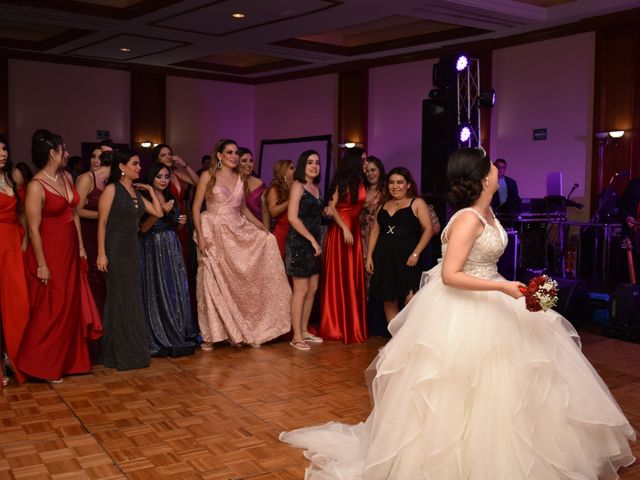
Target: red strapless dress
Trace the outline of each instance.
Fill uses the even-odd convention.
[[[335,208],[353,235],[353,245],[349,246],[345,245],[342,229],[334,222],[329,226],[325,239],[323,251],[323,279],[321,283],[321,309],[320,336],[328,340],[339,340],[346,344],[364,342],[367,338],[366,305],[364,267],[360,223],[359,217],[366,198],[366,188],[361,184],[358,195],[358,201],[352,204],[349,198],[337,204]]]
[[[21,245],[24,234],[24,230],[18,219],[16,206],[17,200],[15,196],[10,196],[0,192],[0,245],[0,312],[2,320],[2,334],[8,357],[15,364],[15,360],[29,316],[29,299],[24,269],[23,256]],[[25,378],[18,369],[15,374],[19,381],[23,382]],[[24,199],[24,189],[20,188],[19,193],[22,200]],[[0,368],[0,381],[2,377],[2,372]]]
[[[46,182],[34,178],[43,185],[45,196],[40,228],[44,254],[51,276],[46,286],[37,277],[37,261],[31,245],[27,250],[25,260],[28,290],[30,299],[31,315],[25,331],[15,363],[18,369],[30,376],[43,379],[56,379],[68,374],[88,372],[91,368],[87,340],[101,337],[102,325],[86,278],[87,266],[79,255],[78,233],[73,218],[73,209],[79,201],[78,195],[71,183],[67,181],[66,187],[73,191],[73,199],[71,203],[66,198],[45,188]]]

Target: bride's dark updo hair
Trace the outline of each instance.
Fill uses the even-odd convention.
[[[457,210],[471,206],[479,197],[483,190],[482,181],[489,173],[491,166],[491,162],[483,149],[477,148],[460,148],[450,155],[447,167],[447,177],[449,189],[448,196],[448,200],[454,210]]]

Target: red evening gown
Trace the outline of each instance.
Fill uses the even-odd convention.
[[[286,209],[283,213],[276,217],[274,226],[272,232],[276,238],[281,256],[284,261],[285,253],[285,243],[287,235],[289,229],[288,212]]]
[[[352,204],[348,194],[346,200],[338,203],[335,208],[353,236],[353,245],[349,246],[345,245],[342,229],[334,222],[330,225],[326,235],[323,251],[323,281],[321,285],[321,309],[320,336],[328,340],[338,340],[346,343],[363,343],[367,338],[366,306],[364,265],[359,217],[366,198],[365,186],[360,185],[357,202]]]
[[[44,255],[51,275],[47,286],[37,278],[37,260],[31,244],[27,250],[25,258],[27,281],[30,299],[31,315],[25,331],[15,363],[18,369],[30,376],[42,379],[57,379],[69,374],[89,372],[91,368],[87,338],[95,339],[101,335],[102,328],[99,315],[89,289],[86,274],[86,266],[79,255],[78,233],[73,218],[73,209],[79,201],[78,195],[70,181],[65,177],[65,188],[73,191],[73,199],[70,203],[66,198],[47,189],[45,181],[37,179],[43,186],[45,197],[40,227]]]
[[[0,192],[0,255],[0,312],[2,320],[2,335],[8,356],[11,362],[15,362],[16,355],[29,317],[29,299],[24,269],[23,256],[21,245],[25,230],[19,222],[16,208],[17,200],[15,196],[11,196]],[[16,370],[16,378],[23,383],[25,379],[20,372]],[[24,201],[24,189],[20,188],[19,194]],[[0,368],[0,381],[2,376],[2,372]]]

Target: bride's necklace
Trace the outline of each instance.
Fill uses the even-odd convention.
[[[43,169],[42,172],[43,174],[54,182],[57,182],[58,178],[58,174],[55,175],[55,177],[53,177],[50,175]]]

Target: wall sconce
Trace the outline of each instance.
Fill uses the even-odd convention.
[[[149,148],[153,146],[151,145],[155,145],[149,140],[145,140],[139,143],[142,148]]]
[[[341,148],[345,148],[350,149],[356,147],[362,147],[362,143],[350,141],[348,139],[347,141],[343,143],[339,143],[338,146]]]

